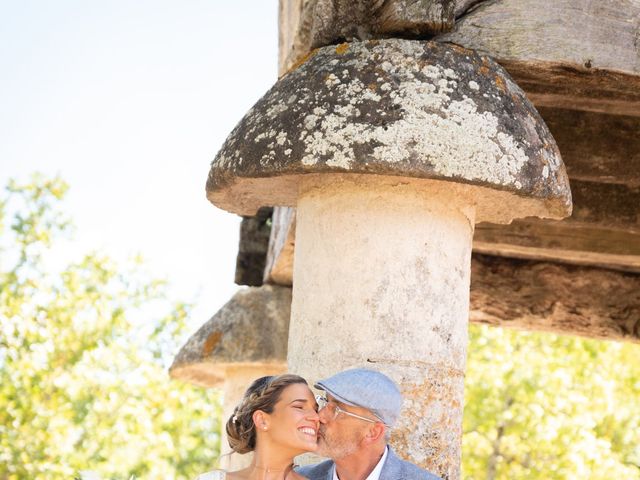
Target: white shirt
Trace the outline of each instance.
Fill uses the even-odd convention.
[[[388,447],[386,447],[384,452],[381,458],[372,471],[365,480],[379,480],[382,468],[387,457]],[[334,463],[333,474],[333,480],[340,480],[337,474],[336,468]]]

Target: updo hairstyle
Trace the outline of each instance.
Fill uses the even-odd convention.
[[[307,384],[306,380],[299,376],[291,374],[284,374],[276,376],[267,376],[256,379],[248,388],[239,404],[235,409],[233,414],[226,423],[226,430],[230,447],[235,452],[242,454],[255,450],[256,440],[256,428],[252,418],[255,411],[260,410],[268,413],[272,413],[275,405],[280,398],[282,391],[287,387],[294,384]]]

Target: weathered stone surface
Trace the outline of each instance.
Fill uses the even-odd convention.
[[[278,369],[286,363],[287,345],[291,299],[291,288],[265,285],[261,287],[251,287],[238,291],[233,298],[195,333],[180,350],[169,370],[171,376],[199,385],[208,387],[221,384],[225,380],[227,368],[250,365],[267,367],[274,366]]]
[[[603,2],[594,2],[590,0],[558,0],[551,3],[545,0],[504,0],[499,2],[484,2],[457,22],[452,31],[437,37],[438,41],[451,42],[493,57],[507,69],[536,105],[552,106],[640,116],[640,45],[638,34],[640,30],[640,3],[634,0],[619,0]]]
[[[504,258],[475,254],[472,258],[470,321],[529,330],[538,330],[611,340],[631,341],[640,343],[640,275],[590,267]]]
[[[256,216],[248,217],[244,217],[241,223],[240,229],[239,248],[236,262],[235,283],[239,285],[256,286],[262,285],[265,268],[266,255],[268,248],[271,229],[271,219],[273,208],[269,207],[264,207],[259,210]]]
[[[400,40],[385,40],[340,45],[321,49],[299,68],[282,78],[251,110],[229,136],[213,163],[207,184],[208,198],[219,207],[243,214],[250,214],[263,205],[295,206],[298,193],[298,176],[313,173],[345,173],[386,175],[439,180],[484,187],[503,192],[511,213],[504,218],[491,221],[509,221],[520,214],[563,218],[570,210],[571,201],[566,174],[555,143],[543,121],[522,92],[502,69],[489,59],[464,49],[431,42]],[[496,212],[495,197],[489,203],[480,192],[472,200],[477,204],[479,221]]]
[[[640,186],[640,117],[613,115],[564,109],[548,108],[538,108],[540,113],[556,141],[562,155],[572,186],[572,190],[576,189],[576,180],[607,183],[624,184],[631,188]]]

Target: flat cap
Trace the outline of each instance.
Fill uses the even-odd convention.
[[[402,396],[394,381],[382,373],[367,369],[357,368],[343,371],[328,378],[317,382],[314,387],[325,391],[337,400],[345,404],[368,409],[387,426],[393,427],[399,417],[402,404]]]

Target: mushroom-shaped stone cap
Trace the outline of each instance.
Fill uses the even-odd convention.
[[[169,370],[170,376],[206,387],[218,386],[224,381],[227,368],[232,367],[252,365],[286,365],[286,360],[291,301],[291,288],[265,285],[242,289],[193,335],[180,350]]]
[[[556,144],[539,114],[504,69],[490,59],[455,45],[424,41],[390,39],[343,44],[317,49],[303,64],[280,79],[243,118],[227,139],[213,162],[207,184],[207,195],[211,202],[225,210],[251,216],[260,206],[275,205],[296,206],[300,176],[311,174],[346,173],[430,179],[480,187],[478,191],[500,191],[512,205],[513,217],[531,215],[561,218],[571,213],[571,199],[567,176]],[[480,193],[471,195],[478,208],[478,221],[484,219],[483,211],[493,207],[482,203],[495,202],[497,197]]]

